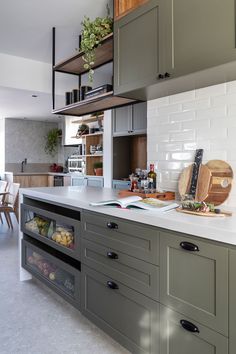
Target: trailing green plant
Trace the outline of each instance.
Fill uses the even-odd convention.
[[[54,128],[49,131],[48,132],[45,138],[46,139],[45,148],[44,147],[45,152],[53,157],[55,156],[58,150],[58,144],[59,140],[58,140],[62,133],[61,129],[55,128]]]
[[[92,84],[94,71],[92,68],[95,63],[96,57],[95,52],[95,48],[100,45],[102,39],[113,31],[113,20],[110,16],[110,11],[107,5],[107,15],[105,18],[97,17],[93,22],[89,17],[85,16],[83,21],[81,23],[83,27],[81,35],[81,50],[84,51],[83,59],[85,63],[84,68],[90,72],[88,72],[89,80]]]

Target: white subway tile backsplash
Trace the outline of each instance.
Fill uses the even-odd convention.
[[[208,109],[202,109],[196,110],[196,119],[201,119],[199,120],[205,119],[218,118],[222,118],[227,115],[227,107],[226,105],[222,105],[220,106]]]
[[[159,99],[148,102],[148,162],[154,163],[157,170],[157,174],[160,188],[177,191],[178,187],[178,181],[181,171],[194,161],[195,149],[204,148],[203,164],[212,159],[220,159],[228,161],[231,165],[236,175],[236,81],[228,83],[205,88]],[[236,206],[236,187],[234,184],[232,192],[227,204],[232,206]]]
[[[205,98],[207,99],[196,100],[189,102],[183,103],[182,107],[183,111],[195,110],[200,109],[209,108],[210,106],[210,98]]]
[[[173,105],[169,105],[161,107],[157,109],[157,114],[160,116],[164,115],[168,115],[172,113],[176,113],[181,111],[182,107],[182,105],[180,104],[171,104]]]

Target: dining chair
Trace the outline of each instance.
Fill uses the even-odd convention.
[[[4,198],[6,191],[7,193],[8,182],[6,181],[0,180],[0,205],[1,205]],[[1,213],[0,214],[0,220],[2,224],[3,222],[3,221]]]
[[[3,197],[2,204],[1,202],[0,209],[0,215],[3,211],[4,214],[9,228],[10,226],[13,230],[13,225],[11,217],[11,213],[14,213],[18,222],[18,199],[20,184],[18,183],[9,183],[8,189],[6,194]]]

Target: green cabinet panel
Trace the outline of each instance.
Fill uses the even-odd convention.
[[[142,103],[134,104],[132,107],[133,112],[132,117],[132,123],[131,128],[132,133],[141,134],[146,132],[147,128],[147,103],[145,102],[140,102]]]
[[[158,333],[159,313],[159,304],[139,293],[125,286],[121,283],[90,268],[82,264],[82,270],[81,277],[82,287],[81,310],[84,315],[132,352],[138,354],[157,354],[159,351],[159,337]]]
[[[84,186],[86,185],[86,181],[84,177],[72,177],[72,186]]]
[[[160,20],[159,5],[159,0],[150,0],[149,2],[133,11],[114,23],[114,92],[116,95],[144,87],[157,82],[159,73],[161,72],[160,66],[161,62],[160,56],[163,51],[160,48],[159,35],[159,24]]]
[[[209,329],[194,321],[188,318],[181,314],[175,312],[166,307],[161,305],[160,308],[160,353],[163,354],[228,354],[228,339],[222,335]],[[197,327],[199,332],[194,333],[187,330],[183,328],[180,322],[181,320],[192,322],[190,323]]]
[[[225,335],[228,335],[228,250],[225,248],[190,238],[183,235],[177,235],[165,232],[161,232],[160,249],[160,302],[209,327]],[[187,243],[193,244],[199,249],[196,251],[185,250]]]
[[[129,255],[156,265],[159,265],[159,234],[156,228],[141,224],[106,215],[84,211],[82,215],[82,237],[99,244],[110,247]],[[110,228],[110,224],[115,224],[115,228]]]
[[[104,274],[106,274],[116,279],[131,288],[138,291],[143,294],[152,298],[157,301],[159,298],[159,267],[133,257],[109,247],[108,247],[83,239],[82,244],[82,262],[92,268]]]
[[[113,180],[112,184],[112,188],[115,189],[122,190],[126,190],[130,189],[131,182],[130,181],[114,180]]]
[[[91,177],[87,177],[87,186],[93,187],[97,187],[102,188],[104,184],[104,181],[102,176],[101,178],[97,177],[99,178],[95,177],[97,178]]]
[[[163,24],[165,36],[165,72],[169,72],[173,77],[195,72],[204,69],[236,60],[235,37],[235,0],[229,0],[224,1],[220,0],[162,0],[160,5],[161,17]]]

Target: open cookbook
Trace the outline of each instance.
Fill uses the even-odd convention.
[[[167,211],[178,207],[180,205],[176,203],[168,201],[169,202],[159,200],[154,198],[146,198],[144,199],[138,196],[128,196],[130,197],[121,198],[114,200],[110,200],[98,202],[91,202],[90,205],[93,206],[114,206],[124,208],[137,208],[146,210],[150,210]]]

